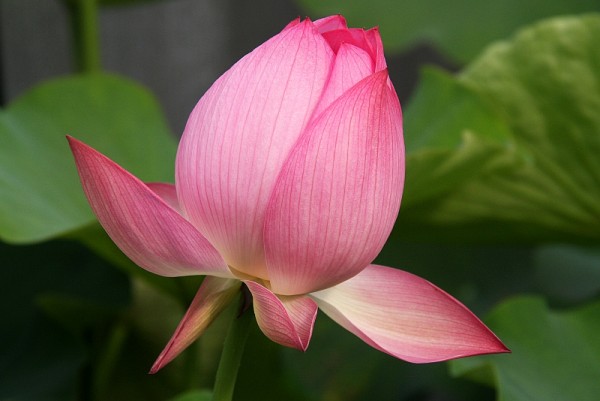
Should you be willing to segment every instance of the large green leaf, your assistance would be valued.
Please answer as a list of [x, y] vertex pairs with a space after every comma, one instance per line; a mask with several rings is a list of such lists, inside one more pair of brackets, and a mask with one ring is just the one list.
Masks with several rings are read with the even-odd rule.
[[496, 169], [517, 157], [511, 151], [512, 138], [509, 128], [492, 107], [475, 92], [449, 75], [439, 70], [427, 69], [423, 71], [422, 82], [413, 100], [405, 112], [405, 139], [407, 152], [406, 189], [403, 201], [403, 208], [419, 206], [423, 200], [441, 195], [468, 180], [480, 176], [489, 169]]
[[[428, 201], [420, 204], [422, 214], [405, 211], [406, 221], [413, 220], [434, 227], [446, 226], [460, 231], [460, 238], [491, 237], [507, 241], [525, 237], [532, 240], [553, 239], [585, 241], [598, 241], [600, 235], [600, 101], [600, 16], [590, 15], [548, 20], [523, 31], [511, 40], [494, 45], [460, 76], [457, 84], [468, 88], [479, 96], [483, 104], [491, 105], [496, 114], [487, 116], [490, 132], [495, 132], [500, 117], [510, 129], [513, 146], [506, 147], [503, 163], [488, 169], [489, 160], [457, 184], [456, 175], [445, 172], [439, 179], [442, 183], [445, 177], [455, 186], [435, 199], [427, 193]], [[431, 105], [428, 116], [438, 135], [455, 139], [454, 126], [440, 127], [437, 120], [445, 116], [434, 106], [438, 100], [434, 89], [424, 103]], [[407, 189], [409, 199], [418, 195], [410, 194], [411, 157], [421, 156], [418, 150], [409, 155]], [[456, 119], [466, 126], [474, 117], [465, 109]], [[487, 140], [491, 134], [482, 135], [483, 127], [476, 133], [477, 141]], [[447, 160], [465, 151], [459, 148]], [[410, 107], [405, 121], [413, 119]], [[455, 101], [460, 102], [462, 97], [454, 95]], [[419, 110], [428, 109], [421, 105]]]
[[35, 88], [12, 103], [0, 115], [0, 239], [17, 243], [42, 241], [88, 225], [95, 220], [82, 192], [72, 157], [64, 136], [70, 134], [98, 149], [144, 180], [173, 181], [175, 145], [157, 103], [150, 93], [140, 86], [122, 78], [105, 75], [87, 75], [54, 80]]
[[540, 298], [523, 297], [507, 301], [496, 308], [486, 321], [492, 329], [506, 344], [512, 350], [512, 354], [479, 357], [453, 361], [452, 366], [455, 375], [467, 375], [473, 378], [497, 385], [499, 401], [533, 401], [562, 400], [595, 401], [600, 393], [600, 339], [598, 335], [600, 331], [600, 301], [574, 310], [557, 312], [548, 309]]
[[524, 0], [483, 1], [465, 0], [449, 2], [440, 0], [405, 0], [400, 2], [392, 0], [296, 0], [314, 17], [340, 13], [346, 17], [351, 25], [364, 27], [379, 26], [388, 52], [400, 50], [418, 41], [425, 42], [433, 42], [450, 55], [461, 61], [468, 61], [480, 52], [490, 41], [500, 39], [510, 34], [517, 28], [543, 18], [557, 15], [596, 11], [600, 11], [600, 4], [595, 0], [575, 0], [567, 2], [562, 0]]

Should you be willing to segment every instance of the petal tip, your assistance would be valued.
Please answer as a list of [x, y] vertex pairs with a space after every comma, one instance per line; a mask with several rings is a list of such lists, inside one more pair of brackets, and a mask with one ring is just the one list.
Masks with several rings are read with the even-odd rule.
[[255, 316], [259, 327], [264, 334], [273, 341], [281, 345], [299, 350], [304, 352], [308, 348], [318, 308], [316, 303], [310, 298], [303, 296], [278, 296], [265, 287], [258, 283], [250, 281], [244, 281], [253, 295]]
[[181, 353], [182, 349], [178, 352], [171, 352], [172, 349], [175, 342], [176, 341], [172, 338], [167, 345], [159, 355], [151, 367], [148, 373], [149, 374], [153, 375], [157, 373], [161, 370]]
[[335, 321], [373, 347], [400, 359], [413, 363], [430, 363], [487, 354], [511, 353], [510, 351], [494, 333], [476, 316], [460, 302], [428, 281], [403, 271], [375, 265], [370, 265], [357, 276], [335, 287], [313, 294], [321, 309]]
[[152, 366], [148, 373], [149, 374], [153, 375], [157, 373], [164, 365], [161, 362], [161, 358], [159, 357]]
[[86, 144], [70, 135], [65, 135], [66, 138], [68, 142], [70, 148], [73, 154], [75, 154], [79, 149], [87, 147], [87, 145]]

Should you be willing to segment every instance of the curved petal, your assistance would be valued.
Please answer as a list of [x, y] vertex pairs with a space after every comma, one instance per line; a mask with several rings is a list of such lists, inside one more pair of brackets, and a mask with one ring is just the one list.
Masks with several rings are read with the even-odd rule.
[[156, 182], [146, 183], [146, 185], [166, 203], [174, 209], [181, 214], [181, 207], [177, 198], [176, 189], [173, 184]]
[[399, 209], [404, 177], [404, 154], [399, 103], [395, 94], [387, 86], [386, 71], [370, 76], [354, 86], [328, 108], [307, 130], [288, 159], [275, 188], [270, 202], [265, 225], [265, 249], [272, 288], [275, 293], [289, 295], [308, 293], [335, 285], [357, 274], [376, 257], [390, 233]]
[[334, 54], [311, 22], [306, 20], [289, 27], [253, 51], [237, 63], [214, 84], [199, 102], [190, 116], [178, 150], [176, 169], [176, 183], [179, 199], [189, 219], [202, 231], [221, 253], [229, 265], [246, 274], [267, 279], [262, 238], [266, 206], [277, 177], [288, 154], [307, 124], [326, 83]]
[[369, 54], [361, 48], [349, 44], [344, 43], [340, 47], [336, 55], [332, 72], [326, 88], [312, 117], [317, 118], [321, 113], [324, 110], [347, 90], [368, 76], [374, 73], [374, 63]]
[[342, 44], [350, 44], [360, 48], [368, 52], [373, 60], [375, 59], [372, 47], [371, 46], [367, 37], [365, 30], [358, 28], [352, 28], [348, 29], [344, 29], [330, 30], [326, 32], [323, 32], [323, 37], [329, 44], [333, 51], [337, 53]]
[[284, 31], [289, 29], [296, 25], [297, 25], [301, 22], [301, 18], [299, 17], [297, 17], [297, 18], [293, 20], [284, 27], [285, 28], [281, 30]]
[[238, 292], [241, 285], [240, 280], [230, 279], [225, 279], [207, 276], [204, 280], [191, 304], [178, 326], [173, 335], [151, 368], [150, 373], [154, 374], [177, 356], [194, 341], [198, 338], [220, 313], [224, 309], [228, 306]]
[[253, 281], [245, 281], [253, 296], [254, 311], [259, 327], [266, 336], [273, 341], [282, 345], [305, 351], [309, 344], [317, 311], [317, 304], [307, 296], [278, 296], [263, 286]]
[[471, 312], [454, 298], [427, 281], [404, 271], [376, 265], [370, 265], [357, 276], [335, 287], [312, 294], [320, 309], [335, 321], [373, 347], [398, 358], [415, 363], [433, 362], [481, 354], [509, 352], [497, 337]]
[[370, 54], [372, 54], [374, 58], [375, 62], [375, 72], [381, 71], [387, 68], [384, 52], [383, 44], [380, 36], [379, 29], [377, 27], [369, 29], [365, 33], [366, 39], [369, 45], [371, 50]]
[[348, 29], [347, 24], [345, 18], [341, 15], [334, 15], [326, 17], [314, 21], [314, 24], [317, 28], [320, 33], [323, 33], [329, 31], [341, 29]]
[[108, 234], [120, 249], [134, 262], [148, 271], [165, 276], [199, 275], [203, 274], [232, 277], [227, 265], [213, 246], [185, 219], [141, 181], [103, 155], [76, 139], [68, 137], [84, 190], [93, 211]]

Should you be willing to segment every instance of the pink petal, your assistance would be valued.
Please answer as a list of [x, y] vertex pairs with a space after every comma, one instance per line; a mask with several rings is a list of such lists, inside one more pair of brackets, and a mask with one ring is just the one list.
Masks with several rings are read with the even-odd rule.
[[307, 349], [312, 333], [313, 327], [317, 312], [317, 304], [307, 296], [278, 296], [263, 286], [253, 281], [244, 281], [253, 295], [254, 310], [258, 325], [264, 334], [273, 341], [282, 345], [298, 349], [303, 351]]
[[318, 117], [323, 110], [324, 110], [347, 90], [374, 72], [374, 64], [369, 54], [365, 51], [355, 46], [343, 43], [340, 47], [336, 55], [335, 62], [328, 84], [316, 109], [313, 118]]
[[287, 29], [294, 27], [292, 26], [298, 25], [301, 21], [300, 17], [298, 17], [286, 25], [282, 31], [289, 30]]
[[375, 61], [375, 72], [378, 72], [387, 68], [387, 66], [385, 58], [383, 45], [378, 28], [373, 28], [365, 31], [365, 36], [371, 50], [370, 54], [372, 55]]
[[150, 373], [154, 374], [171, 361], [200, 336], [204, 331], [220, 313], [224, 309], [226, 308], [235, 297], [239, 290], [241, 282], [233, 279], [224, 279], [208, 276], [204, 280], [189, 308], [179, 324], [173, 335], [151, 368]]
[[375, 54], [371, 54], [372, 48], [363, 29], [355, 28], [351, 28], [349, 29], [340, 29], [323, 32], [323, 37], [329, 44], [333, 51], [337, 53], [341, 45], [345, 43], [353, 45], [366, 51], [372, 56]]
[[357, 276], [332, 288], [312, 294], [321, 309], [336, 322], [375, 348], [398, 358], [415, 363], [433, 362], [481, 354], [509, 352], [497, 337], [471, 312], [457, 300], [427, 281], [404, 271], [376, 265], [370, 265]]
[[124, 253], [137, 264], [153, 273], [165, 276], [177, 276], [206, 274], [227, 277], [232, 276], [225, 262], [212, 245], [186, 220], [141, 181], [103, 155], [76, 139], [68, 137], [84, 190], [93, 211], [108, 234]]
[[339, 15], [334, 15], [326, 17], [314, 21], [314, 25], [317, 27], [319, 32], [322, 33], [329, 31], [341, 29], [347, 29], [347, 25], [346, 21], [343, 16]]
[[400, 108], [396, 95], [387, 86], [387, 72], [383, 71], [370, 76], [354, 86], [335, 102], [307, 129], [285, 165], [270, 202], [265, 227], [265, 248], [272, 288], [275, 293], [288, 295], [303, 294], [335, 285], [357, 274], [376, 257], [390, 233], [399, 209], [404, 177], [404, 155]]
[[334, 54], [311, 22], [306, 20], [284, 30], [238, 62], [213, 85], [196, 106], [188, 122], [178, 151], [176, 181], [179, 200], [190, 219], [207, 237], [222, 254], [229, 265], [246, 274], [267, 279], [263, 245], [263, 228], [267, 202], [284, 161], [308, 122], [326, 83]]
[[146, 185], [166, 203], [174, 209], [181, 214], [181, 208], [179, 202], [177, 198], [176, 189], [173, 184], [153, 182], [154, 183], [146, 183]]

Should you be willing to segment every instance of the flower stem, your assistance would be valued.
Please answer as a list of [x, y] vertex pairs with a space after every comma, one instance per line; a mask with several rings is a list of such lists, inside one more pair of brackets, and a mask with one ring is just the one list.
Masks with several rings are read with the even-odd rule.
[[100, 59], [100, 53], [98, 19], [98, 0], [75, 0], [70, 3], [70, 15], [72, 23], [77, 67], [80, 72], [94, 72], [101, 70]]
[[216, 375], [212, 401], [231, 401], [232, 399], [237, 376], [249, 330], [252, 317], [252, 313], [247, 310], [243, 310], [241, 315], [235, 314], [226, 337], [221, 357]]

